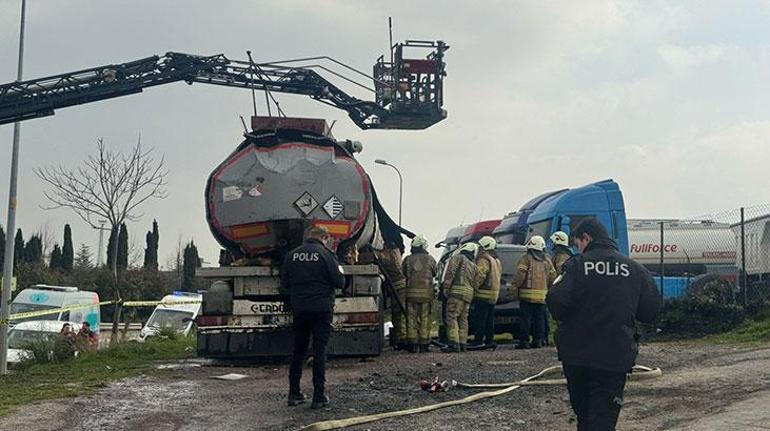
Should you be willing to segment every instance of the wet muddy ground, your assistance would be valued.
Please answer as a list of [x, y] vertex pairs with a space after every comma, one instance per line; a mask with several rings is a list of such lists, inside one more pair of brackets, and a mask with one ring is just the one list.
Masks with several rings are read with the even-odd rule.
[[[202, 361], [191, 361], [158, 377], [143, 376], [120, 381], [92, 396], [44, 402], [25, 407], [0, 420], [0, 429], [52, 430], [56, 429], [159, 430], [293, 430], [317, 421], [398, 410], [461, 398], [482, 391], [456, 388], [444, 393], [429, 394], [418, 389], [419, 380], [433, 377], [468, 382], [502, 382], [517, 381], [557, 363], [555, 348], [516, 351], [510, 346], [502, 346], [498, 350], [458, 354], [389, 352], [374, 360], [342, 359], [328, 362], [327, 387], [332, 403], [328, 409], [313, 411], [307, 405], [291, 408], [286, 406], [287, 370], [286, 365], [212, 366]], [[661, 378], [629, 383], [618, 429], [624, 430], [707, 429], [754, 430], [770, 429], [770, 416], [763, 416], [770, 399], [770, 345], [748, 347], [697, 343], [661, 343], [643, 346], [638, 362], [644, 365], [662, 367], [664, 374]], [[564, 386], [537, 386], [522, 388], [498, 397], [418, 415], [389, 419], [352, 428], [360, 430], [573, 430], [575, 426]], [[218, 381], [210, 377], [227, 373], [239, 373], [249, 377], [236, 381]], [[311, 393], [310, 372], [307, 368], [303, 384], [304, 392]]]

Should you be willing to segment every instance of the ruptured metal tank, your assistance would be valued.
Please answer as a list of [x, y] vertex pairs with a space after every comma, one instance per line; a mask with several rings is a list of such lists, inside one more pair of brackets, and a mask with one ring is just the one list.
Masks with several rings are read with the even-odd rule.
[[209, 176], [205, 192], [207, 220], [214, 236], [235, 258], [265, 256], [279, 259], [289, 250], [301, 244], [304, 234], [313, 226], [321, 225], [328, 228], [334, 240], [333, 249], [354, 245], [358, 247], [371, 242], [376, 230], [376, 220], [371, 183], [363, 168], [353, 157], [354, 146], [348, 141], [340, 143], [330, 137], [325, 120], [264, 117], [254, 117], [251, 122], [254, 129], [229, 157], [220, 164]]

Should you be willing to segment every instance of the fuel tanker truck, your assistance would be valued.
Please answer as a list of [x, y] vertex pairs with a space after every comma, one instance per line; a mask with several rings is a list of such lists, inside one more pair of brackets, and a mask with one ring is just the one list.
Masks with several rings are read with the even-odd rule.
[[280, 289], [281, 264], [286, 253], [301, 244], [305, 233], [314, 226], [326, 226], [332, 237], [331, 250], [337, 253], [346, 281], [345, 289], [336, 293], [333, 328], [328, 349], [330, 355], [345, 356], [379, 355], [383, 346], [383, 279], [377, 264], [356, 265], [357, 250], [365, 248], [381, 249], [387, 240], [403, 248], [402, 234], [413, 235], [393, 222], [380, 205], [370, 179], [354, 156], [362, 148], [359, 142], [334, 140], [324, 120], [272, 117], [253, 117], [253, 131], [244, 135], [245, 139], [209, 176], [205, 191], [207, 220], [213, 235], [224, 248], [220, 260], [221, 268], [199, 268], [197, 275], [209, 281], [211, 286], [203, 294], [202, 314], [197, 318], [198, 356], [218, 358], [272, 357], [290, 355], [293, 343], [291, 325], [292, 315], [288, 308], [287, 293]]

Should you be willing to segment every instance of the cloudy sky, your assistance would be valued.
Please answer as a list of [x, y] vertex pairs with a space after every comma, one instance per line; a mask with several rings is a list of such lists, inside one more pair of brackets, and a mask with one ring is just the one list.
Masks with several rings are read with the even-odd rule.
[[[272, 1], [139, 1], [29, 0], [24, 78], [39, 77], [98, 65], [123, 62], [172, 51], [205, 54], [225, 53], [229, 58], [242, 59], [249, 48], [258, 62], [327, 54], [366, 71], [387, 46], [387, 17], [394, 17], [394, 39], [441, 39], [449, 43], [445, 104], [449, 118], [426, 131], [359, 131], [343, 113], [298, 96], [281, 96], [282, 106], [291, 116], [318, 116], [337, 121], [334, 135], [364, 142], [360, 161], [371, 175], [386, 208], [397, 214], [398, 183], [394, 171], [372, 163], [381, 157], [399, 166], [405, 176], [404, 225], [436, 242], [453, 224], [500, 217], [541, 192], [612, 178], [621, 183], [629, 217], [669, 217], [690, 216], [770, 201], [770, 190], [765, 186], [770, 155], [770, 2], [764, 1], [580, 1], [393, 2], [284, 0]], [[149, 89], [143, 94], [56, 111], [56, 116], [24, 122], [22, 132], [18, 222], [27, 235], [47, 227], [59, 237], [65, 222], [72, 223], [75, 242], [95, 246], [99, 235], [66, 210], [42, 211], [44, 186], [31, 170], [58, 162], [72, 167], [94, 150], [97, 137], [117, 148], [129, 148], [139, 137], [165, 155], [170, 171], [168, 199], [143, 206], [144, 219], [129, 226], [137, 249], [143, 247], [144, 233], [156, 217], [161, 229], [161, 264], [174, 254], [178, 242], [194, 239], [206, 261], [216, 262], [218, 247], [209, 232], [204, 217], [203, 185], [210, 171], [240, 142], [242, 130], [238, 116], [251, 114], [249, 91], [178, 83]], [[0, 0], [0, 83], [15, 80], [20, 0]], [[5, 223], [12, 126], [0, 126], [0, 215]]]

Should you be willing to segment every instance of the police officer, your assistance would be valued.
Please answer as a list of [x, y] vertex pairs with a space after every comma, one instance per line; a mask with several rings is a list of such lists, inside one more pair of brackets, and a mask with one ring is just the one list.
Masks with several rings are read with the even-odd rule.
[[636, 320], [648, 323], [653, 321], [662, 303], [653, 279], [645, 268], [620, 253], [603, 225], [594, 217], [582, 221], [572, 232], [573, 242], [582, 254], [567, 262], [560, 277], [549, 292], [547, 298], [548, 308], [559, 323], [556, 339], [559, 356], [567, 379], [571, 405], [577, 417], [579, 430], [603, 431], [614, 430], [621, 409], [626, 376], [634, 364], [638, 351], [638, 335], [635, 330]]
[[421, 236], [416, 236], [411, 243], [411, 254], [404, 259], [402, 266], [402, 272], [406, 278], [407, 328], [407, 341], [409, 345], [409, 351], [413, 353], [418, 350], [422, 353], [429, 353], [430, 333], [432, 321], [431, 307], [434, 300], [434, 292], [433, 285], [437, 272], [437, 265], [435, 260], [427, 251], [428, 240]]
[[498, 299], [500, 289], [502, 266], [500, 261], [496, 256], [495, 251], [497, 244], [496, 240], [490, 236], [485, 236], [478, 240], [479, 251], [476, 261], [477, 267], [476, 288], [473, 304], [476, 320], [473, 346], [495, 347], [494, 338], [494, 317], [495, 305]]
[[[545, 300], [548, 289], [556, 277], [556, 272], [549, 258], [545, 253], [545, 241], [541, 236], [535, 235], [530, 238], [526, 245], [527, 253], [518, 261], [516, 274], [512, 283], [512, 289], [518, 290], [519, 308], [519, 335], [516, 349], [537, 348], [542, 347], [546, 340], [545, 325], [546, 313]], [[533, 339], [530, 345], [529, 338], [531, 326], [532, 327]]]
[[393, 242], [387, 241], [383, 250], [376, 252], [381, 268], [386, 272], [387, 278], [391, 285], [392, 289], [391, 293], [396, 294], [391, 299], [391, 320], [393, 327], [390, 335], [392, 344], [395, 350], [400, 350], [407, 349], [407, 342], [406, 338], [407, 324], [405, 312], [406, 310], [406, 280], [402, 271], [402, 250]]
[[476, 253], [478, 249], [478, 245], [474, 243], [466, 243], [460, 247], [459, 251], [449, 261], [442, 282], [442, 291], [447, 299], [446, 323], [448, 343], [446, 347], [441, 349], [445, 353], [467, 351], [468, 319], [469, 307], [474, 295], [477, 267], [474, 262]]
[[313, 227], [303, 245], [289, 252], [285, 259], [282, 270], [282, 289], [290, 293], [290, 303], [293, 313], [293, 325], [295, 337], [293, 355], [289, 372], [289, 385], [288, 406], [295, 406], [306, 401], [306, 397], [300, 391], [302, 368], [307, 352], [309, 339], [312, 333], [313, 345], [313, 379], [314, 393], [311, 408], [316, 409], [324, 407], [330, 402], [324, 391], [326, 348], [330, 336], [335, 290], [343, 288], [345, 280], [335, 255], [327, 247], [330, 237], [328, 230], [324, 227]]
[[562, 274], [562, 267], [566, 261], [573, 257], [574, 254], [572, 250], [569, 246], [569, 239], [566, 233], [562, 231], [557, 231], [552, 234], [550, 238], [553, 244], [552, 256], [551, 259], [558, 276]]

